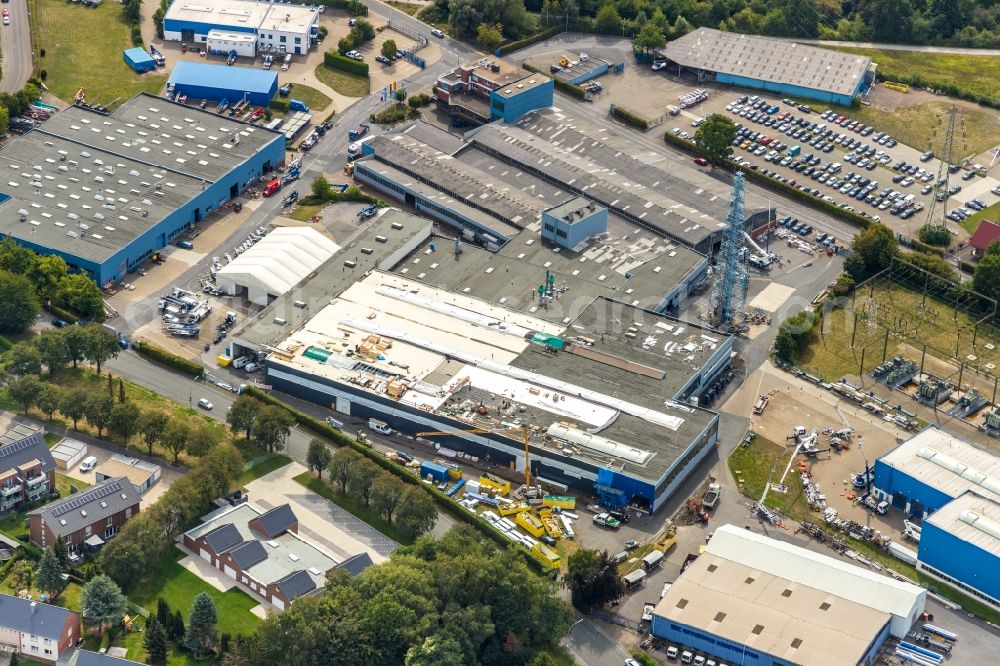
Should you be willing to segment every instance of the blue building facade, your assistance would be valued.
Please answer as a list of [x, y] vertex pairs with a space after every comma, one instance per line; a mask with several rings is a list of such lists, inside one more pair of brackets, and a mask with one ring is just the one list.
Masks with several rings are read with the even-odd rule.
[[1000, 610], [1000, 559], [994, 554], [969, 541], [958, 537], [930, 522], [925, 522], [922, 527], [918, 551], [918, 568], [958, 588], [995, 608]]
[[917, 479], [879, 459], [875, 461], [874, 470], [873, 493], [878, 499], [887, 501], [895, 508], [902, 510], [908, 515], [915, 515], [922, 518], [925, 514], [934, 512], [952, 500], [953, 497]]
[[719, 83], [766, 91], [777, 95], [814, 100], [846, 106], [850, 106], [857, 95], [861, 93], [864, 85], [864, 80], [859, 80], [856, 88], [852, 94], [848, 95], [822, 90], [808, 88], [771, 81], [728, 74], [720, 72], [714, 78]]
[[[651, 626], [652, 635], [691, 651], [714, 656], [720, 662], [750, 666], [799, 666], [796, 663], [761, 651], [750, 646], [725, 639], [700, 629], [654, 614]], [[868, 666], [874, 664], [879, 650], [889, 636], [890, 625], [887, 621], [866, 652], [862, 663]]]
[[178, 61], [168, 81], [168, 86], [172, 85], [175, 92], [180, 95], [185, 95], [191, 99], [235, 103], [245, 99], [251, 104], [266, 107], [278, 92], [278, 77], [275, 71], [233, 66], [229, 66], [183, 61]]
[[156, 69], [156, 61], [144, 49], [136, 47], [136, 48], [127, 49], [123, 51], [123, 59], [125, 63], [137, 73], [152, 71]]
[[554, 81], [542, 75], [536, 75], [538, 80], [533, 84], [525, 84], [526, 88], [519, 90], [515, 87], [514, 91], [509, 94], [499, 89], [492, 92], [490, 96], [490, 115], [492, 120], [499, 120], [505, 123], [511, 123], [532, 111], [552, 106], [554, 94]]
[[563, 248], [571, 249], [593, 236], [606, 233], [608, 226], [608, 209], [582, 197], [575, 197], [569, 201], [543, 211], [541, 237]]

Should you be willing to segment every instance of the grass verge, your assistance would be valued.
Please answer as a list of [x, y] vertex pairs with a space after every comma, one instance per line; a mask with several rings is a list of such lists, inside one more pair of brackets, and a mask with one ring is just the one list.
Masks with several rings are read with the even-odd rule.
[[304, 102], [313, 113], [321, 112], [329, 106], [332, 101], [330, 97], [318, 90], [309, 86], [301, 84], [296, 84], [292, 89], [288, 99], [295, 99]]
[[[33, 46], [46, 49], [46, 58], [38, 60], [38, 67], [47, 71], [46, 85], [52, 93], [64, 101], [71, 102], [77, 90], [84, 87], [88, 101], [106, 104], [117, 98], [124, 101], [141, 92], [159, 93], [167, 77], [161, 73], [137, 74], [123, 62], [122, 51], [132, 46], [130, 30], [124, 19], [120, 3], [103, 3], [95, 9], [62, 0], [38, 0], [35, 4], [36, 20], [42, 43]], [[86, 26], [85, 35], [80, 33], [82, 25]]]
[[[757, 434], [749, 446], [740, 445], [731, 454], [728, 461], [729, 468], [745, 496], [755, 501], [760, 498], [769, 479], [776, 483], [787, 464], [791, 453], [784, 447]], [[770, 490], [765, 500], [767, 506], [775, 509], [785, 516], [797, 521], [807, 520], [812, 517], [800, 483], [790, 483], [785, 494]]]
[[411, 16], [414, 16], [423, 9], [426, 5], [417, 3], [403, 2], [396, 0], [389, 0], [385, 3], [394, 8], [404, 12]]
[[312, 217], [320, 213], [323, 208], [325, 208], [326, 204], [322, 204], [320, 205], [300, 205], [295, 207], [286, 217], [304, 222], [310, 221]]
[[295, 481], [347, 511], [385, 535], [404, 545], [412, 544], [414, 540], [412, 536], [400, 529], [394, 524], [388, 522], [376, 511], [366, 506], [357, 498], [339, 492], [325, 480], [314, 478], [310, 472], [306, 472], [294, 477]]
[[243, 471], [238, 480], [239, 484], [245, 485], [261, 477], [285, 466], [292, 462], [291, 458], [284, 455], [276, 454], [263, 460]]
[[[1000, 220], [1000, 201], [989, 206], [984, 210], [976, 212], [972, 215], [961, 222], [960, 224], [971, 236], [977, 230], [982, 220], [987, 219], [995, 222]], [[953, 205], [948, 208], [956, 208]]]
[[370, 78], [351, 74], [328, 67], [324, 64], [319, 64], [314, 72], [318, 80], [340, 94], [349, 97], [362, 97], [368, 95], [370, 91]]

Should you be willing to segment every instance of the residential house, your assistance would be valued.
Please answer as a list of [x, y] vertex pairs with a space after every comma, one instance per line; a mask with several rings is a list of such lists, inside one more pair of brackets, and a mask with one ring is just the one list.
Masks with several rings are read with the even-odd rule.
[[76, 651], [68, 660], [67, 666], [126, 666], [143, 664], [145, 662], [138, 662], [101, 653], [81, 649]]
[[49, 663], [54, 663], [77, 643], [81, 635], [81, 616], [78, 612], [47, 604], [6, 594], [0, 594], [0, 653], [10, 654], [15, 652], [29, 657], [33, 660]]
[[55, 489], [55, 462], [46, 444], [43, 431], [23, 425], [18, 425], [0, 436], [0, 514], [14, 510], [26, 503], [46, 496]]
[[1000, 225], [988, 220], [982, 220], [975, 232], [970, 238], [969, 243], [973, 249], [973, 256], [980, 259], [990, 245], [1000, 239]]
[[371, 563], [366, 552], [363, 558], [352, 557], [339, 564], [330, 554], [298, 535], [298, 520], [288, 503], [265, 512], [245, 503], [207, 515], [203, 523], [184, 534], [182, 540], [185, 547], [253, 593], [263, 598], [280, 610], [287, 608], [296, 598], [318, 592], [323, 587], [327, 573], [350, 562], [352, 574], [364, 568], [364, 558]]
[[65, 539], [70, 555], [81, 555], [86, 547], [97, 550], [109, 539], [115, 536], [124, 524], [140, 511], [140, 495], [133, 484], [125, 477], [114, 477], [81, 492], [56, 501], [29, 513], [29, 528], [31, 541], [42, 548], [52, 545], [61, 535]]

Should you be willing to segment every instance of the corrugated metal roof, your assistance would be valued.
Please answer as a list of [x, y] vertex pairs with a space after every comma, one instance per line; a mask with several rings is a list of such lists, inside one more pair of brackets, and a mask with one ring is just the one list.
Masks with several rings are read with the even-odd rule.
[[168, 82], [177, 85], [186, 85], [237, 90], [245, 92], [266, 94], [271, 92], [277, 81], [277, 71], [235, 66], [226, 66], [178, 60]]
[[1000, 559], [1000, 503], [974, 491], [968, 491], [960, 497], [950, 502], [926, 519], [925, 523], [936, 526], [951, 535], [991, 554]]
[[839, 52], [797, 43], [704, 28], [699, 28], [669, 43], [659, 52], [666, 58], [685, 67], [738, 76], [845, 95], [853, 95], [871, 64], [871, 57]]

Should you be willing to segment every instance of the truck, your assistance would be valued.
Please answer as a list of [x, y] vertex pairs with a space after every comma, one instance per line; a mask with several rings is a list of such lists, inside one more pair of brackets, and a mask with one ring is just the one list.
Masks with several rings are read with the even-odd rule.
[[721, 486], [717, 483], [711, 483], [702, 501], [702, 506], [706, 511], [714, 509], [718, 502], [721, 491]]
[[604, 526], [613, 529], [617, 529], [620, 525], [620, 521], [611, 516], [609, 513], [604, 512], [593, 516], [593, 522], [595, 525]]
[[363, 220], [372, 217], [377, 213], [378, 209], [377, 205], [373, 204], [360, 210], [357, 214], [357, 220]]
[[754, 404], [753, 411], [754, 414], [757, 415], [763, 414], [767, 407], [769, 400], [769, 395], [761, 395]]
[[298, 179], [301, 175], [301, 171], [299, 167], [293, 167], [288, 170], [281, 179], [283, 184], [286, 184], [293, 181]]
[[370, 125], [362, 123], [356, 128], [349, 130], [349, 140], [353, 142], [358, 140], [364, 136], [368, 133], [370, 129]]
[[880, 501], [871, 495], [867, 495], [862, 502], [862, 504], [869, 509], [879, 515], [885, 515], [888, 510], [888, 501]]
[[275, 178], [268, 182], [264, 189], [263, 194], [264, 197], [269, 197], [273, 195], [279, 191], [281, 187], [282, 183], [280, 179]]

